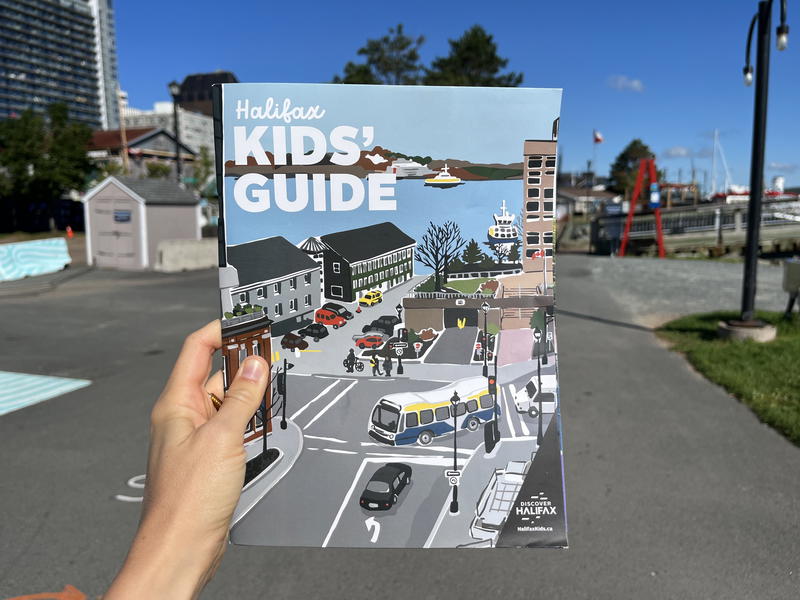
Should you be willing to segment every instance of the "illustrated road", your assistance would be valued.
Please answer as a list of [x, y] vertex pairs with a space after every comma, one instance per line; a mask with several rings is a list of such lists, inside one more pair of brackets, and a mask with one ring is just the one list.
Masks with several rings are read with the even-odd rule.
[[[287, 385], [291, 400], [286, 412], [304, 433], [304, 448], [292, 469], [232, 529], [232, 541], [243, 544], [271, 544], [307, 546], [370, 546], [393, 547], [422, 546], [428, 538], [442, 507], [451, 493], [443, 472], [453, 467], [452, 435], [439, 437], [429, 446], [410, 445], [394, 447], [381, 444], [368, 436], [367, 429], [373, 407], [380, 398], [391, 393], [442, 389], [443, 396], [450, 397], [445, 381], [440, 381], [296, 374], [290, 371]], [[366, 511], [357, 503], [367, 482], [378, 467], [389, 462], [401, 462], [412, 467], [412, 484], [403, 491], [397, 504], [389, 511]], [[500, 386], [501, 435], [505, 438], [531, 438], [530, 446], [520, 458], [527, 461], [534, 446], [536, 419], [515, 412], [512, 405], [513, 393], [524, 386], [531, 374]], [[471, 432], [458, 432], [457, 462], [460, 469], [476, 450], [482, 453], [483, 431]], [[365, 523], [373, 516], [380, 528], [376, 541]], [[476, 365], [476, 376], [481, 374]]]
[[478, 331], [477, 327], [471, 326], [462, 328], [451, 328], [445, 329], [430, 350], [424, 361], [425, 363], [446, 364], [469, 364], [471, 360], [472, 355], [476, 341]]

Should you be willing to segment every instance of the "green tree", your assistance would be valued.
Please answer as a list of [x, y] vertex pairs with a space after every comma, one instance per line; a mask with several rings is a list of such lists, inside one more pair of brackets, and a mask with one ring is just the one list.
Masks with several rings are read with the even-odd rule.
[[200, 147], [198, 158], [194, 161], [193, 172], [194, 170], [195, 186], [196, 190], [202, 192], [206, 185], [209, 176], [213, 174], [214, 170], [214, 163], [209, 148], [205, 145]]
[[508, 261], [511, 263], [519, 263], [521, 255], [520, 254], [520, 240], [515, 240], [517, 241], [513, 242], [509, 250], [508, 257]]
[[343, 76], [336, 75], [333, 79], [333, 83], [408, 85], [418, 84], [423, 68], [419, 61], [419, 49], [424, 42], [424, 36], [412, 38], [404, 34], [403, 25], [398, 23], [397, 27], [390, 28], [388, 34], [378, 39], [369, 39], [365, 45], [357, 51], [357, 55], [365, 57], [365, 63], [348, 62], [345, 66]]
[[423, 84], [430, 85], [478, 86], [494, 87], [498, 86], [515, 87], [521, 84], [524, 75], [514, 72], [500, 73], [508, 64], [508, 59], [502, 58], [497, 54], [497, 46], [493, 39], [480, 25], [474, 25], [457, 40], [449, 40], [450, 52], [448, 56], [435, 59], [423, 78]]
[[149, 178], [164, 178], [169, 177], [172, 171], [170, 165], [159, 162], [146, 162], [146, 176]]
[[69, 120], [67, 105], [59, 103], [48, 107], [45, 115], [39, 115], [30, 110], [24, 111], [20, 117], [0, 122], [0, 164], [4, 172], [0, 189], [3, 205], [3, 218], [11, 221], [11, 227], [26, 230], [40, 230], [49, 228], [49, 220], [58, 201], [71, 190], [83, 191], [94, 167], [85, 152], [92, 133], [89, 126]]
[[485, 259], [485, 255], [481, 250], [477, 240], [471, 239], [464, 250], [461, 257], [462, 261], [467, 264], [476, 264], [480, 263]]
[[614, 163], [611, 166], [610, 174], [611, 182], [611, 189], [619, 193], [626, 194], [633, 189], [637, 175], [641, 159], [653, 157], [653, 153], [649, 147], [639, 139], [637, 138], [630, 142], [616, 158]]

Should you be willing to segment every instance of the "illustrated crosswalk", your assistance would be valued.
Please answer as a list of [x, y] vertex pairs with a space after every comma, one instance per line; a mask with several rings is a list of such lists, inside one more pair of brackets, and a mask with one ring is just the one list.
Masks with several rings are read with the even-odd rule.
[[90, 385], [91, 381], [87, 380], [9, 372], [0, 371], [0, 416], [43, 401], [48, 400]]

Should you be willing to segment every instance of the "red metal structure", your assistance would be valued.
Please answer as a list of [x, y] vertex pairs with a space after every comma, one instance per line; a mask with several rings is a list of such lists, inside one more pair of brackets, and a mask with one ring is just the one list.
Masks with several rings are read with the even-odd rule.
[[[649, 171], [649, 176], [651, 188], [658, 185], [658, 179], [654, 158], [641, 159], [633, 194], [631, 200], [621, 244], [618, 255], [622, 258], [625, 254], [627, 245], [629, 240], [630, 232], [638, 198], [642, 191], [643, 181], [646, 169]], [[660, 205], [656, 205], [654, 209], [656, 228], [658, 251], [659, 258], [665, 258], [665, 253], [661, 217]]]

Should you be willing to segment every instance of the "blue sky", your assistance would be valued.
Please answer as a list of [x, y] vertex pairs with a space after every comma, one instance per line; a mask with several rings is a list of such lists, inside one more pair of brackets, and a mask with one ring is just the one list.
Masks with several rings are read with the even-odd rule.
[[[368, 39], [381, 36], [400, 21], [409, 35], [424, 35], [423, 64], [448, 53], [448, 41], [478, 22], [494, 35], [501, 55], [509, 59], [509, 69], [524, 72], [524, 86], [564, 88], [560, 142], [564, 170], [583, 169], [592, 152], [592, 128], [602, 131], [606, 141], [597, 147], [597, 171], [604, 173], [617, 154], [633, 137], [641, 137], [657, 154], [660, 165], [674, 181], [682, 168], [684, 182], [689, 176], [691, 154], [702, 182], [704, 169], [710, 171], [711, 130], [719, 129], [734, 183], [748, 184], [754, 88], [743, 87], [742, 74], [747, 27], [758, 5], [755, 0], [644, 2], [620, 0], [608, 4], [581, 0], [570, 2], [508, 2], [491, 4], [493, 12], [488, 11], [486, 2], [431, 3], [408, 0], [402, 3], [346, 2], [275, 3], [243, 1], [223, 6], [216, 1], [164, 2], [116, 2], [117, 33], [121, 87], [129, 92], [130, 105], [147, 109], [155, 101], [169, 99], [165, 84], [191, 73], [225, 69], [233, 71], [241, 81], [328, 82]], [[797, 111], [800, 81], [800, 5], [789, 3], [790, 41], [786, 52], [775, 51], [773, 34], [766, 176], [785, 175], [788, 185], [800, 185], [800, 119]]]

